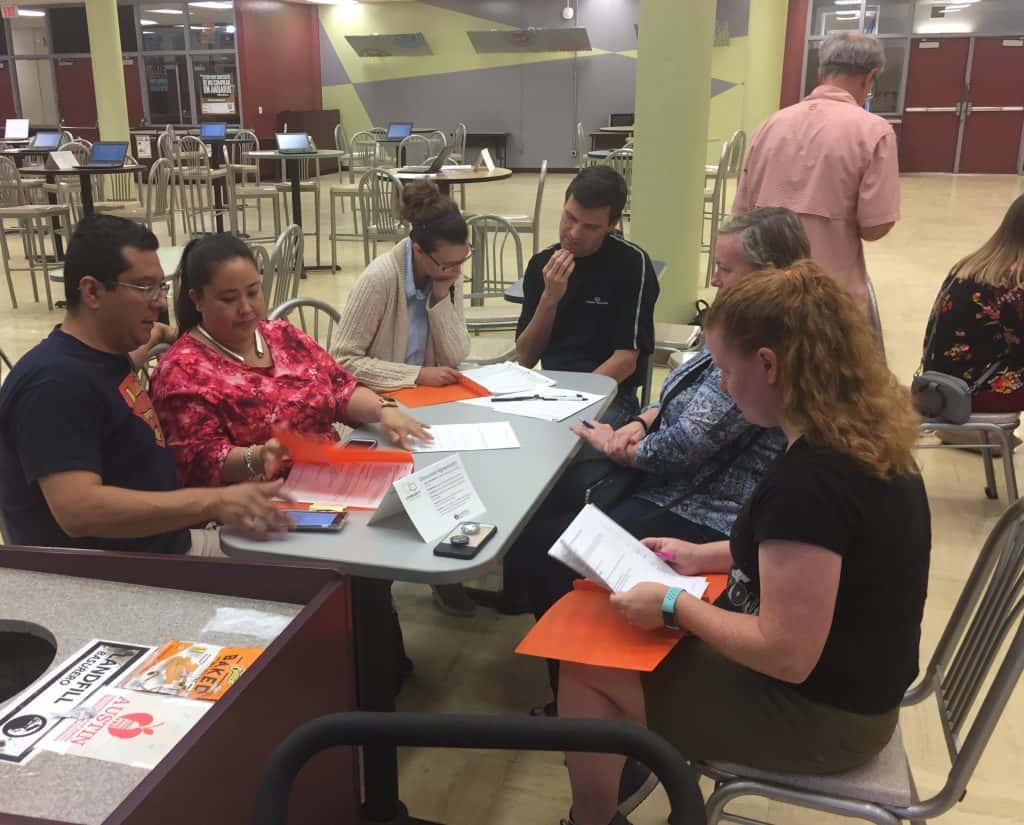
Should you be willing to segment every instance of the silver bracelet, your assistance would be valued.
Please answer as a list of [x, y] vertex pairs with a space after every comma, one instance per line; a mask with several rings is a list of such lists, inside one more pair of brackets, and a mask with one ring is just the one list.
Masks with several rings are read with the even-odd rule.
[[257, 472], [254, 463], [254, 459], [255, 445], [249, 445], [244, 452], [244, 461], [247, 471], [249, 472], [250, 478], [255, 479], [261, 475], [261, 474]]

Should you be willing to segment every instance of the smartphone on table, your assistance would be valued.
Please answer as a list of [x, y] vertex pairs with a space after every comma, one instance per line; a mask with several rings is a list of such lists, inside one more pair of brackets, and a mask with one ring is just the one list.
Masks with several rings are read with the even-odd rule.
[[438, 556], [466, 560], [474, 558], [495, 533], [496, 525], [476, 522], [462, 522], [453, 529], [434, 549], [434, 554]]
[[288, 509], [284, 511], [290, 518], [294, 525], [290, 530], [298, 532], [326, 532], [330, 533], [339, 532], [343, 527], [347, 516], [346, 512], [326, 512], [307, 510]]

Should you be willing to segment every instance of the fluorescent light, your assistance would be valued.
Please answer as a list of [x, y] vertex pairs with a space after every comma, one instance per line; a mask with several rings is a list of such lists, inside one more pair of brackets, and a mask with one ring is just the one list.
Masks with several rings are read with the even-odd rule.
[[230, 34], [236, 34], [236, 28], [234, 24], [229, 24], [224, 27], [225, 33]]
[[189, 7], [194, 7], [210, 9], [229, 9], [233, 8], [233, 3], [227, 0], [200, 0], [197, 2], [188, 2]]
[[141, 19], [139, 24], [144, 26], [148, 25], [159, 25], [158, 21], [156, 21], [145, 19]]
[[155, 33], [154, 31], [150, 31], [144, 30], [142, 31], [143, 35], [154, 35]]
[[834, 0], [834, 4], [840, 6], [851, 5], [855, 5], [859, 6], [861, 4], [861, 0]]
[[25, 17], [44, 17], [46, 12], [36, 10], [24, 9], [18, 9], [18, 16]]
[[836, 19], [841, 20], [855, 20], [861, 18], [861, 14], [858, 10], [857, 12], [840, 12], [836, 13]]
[[159, 9], [147, 8], [145, 11], [148, 13], [156, 14], [175, 15], [182, 15], [183, 11], [179, 9]]

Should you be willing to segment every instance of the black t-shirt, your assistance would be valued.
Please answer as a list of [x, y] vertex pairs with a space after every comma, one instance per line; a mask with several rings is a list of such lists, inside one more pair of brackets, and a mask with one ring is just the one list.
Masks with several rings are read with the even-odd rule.
[[38, 484], [39, 477], [65, 471], [92, 471], [107, 485], [142, 491], [168, 491], [178, 489], [176, 468], [147, 393], [139, 383], [129, 357], [97, 351], [57, 328], [18, 362], [0, 388], [0, 504], [8, 540], [14, 544], [165, 553], [186, 553], [190, 543], [187, 529], [137, 539], [71, 538], [61, 529], [51, 513]]
[[813, 701], [860, 713], [878, 714], [898, 707], [907, 687], [917, 675], [921, 619], [926, 595], [931, 536], [929, 507], [922, 479], [915, 475], [883, 479], [872, 475], [850, 457], [800, 438], [773, 464], [734, 523], [731, 536], [733, 563], [728, 587], [716, 603], [722, 608], [754, 614], [759, 611], [758, 546], [769, 540], [801, 542], [829, 549], [843, 558], [833, 622], [820, 659], [807, 680], [795, 688]]
[[[577, 259], [565, 294], [559, 303], [549, 342], [540, 359], [544, 369], [591, 372], [618, 350], [637, 350], [640, 354], [637, 368], [632, 375], [620, 384], [620, 389], [635, 389], [643, 380], [645, 359], [654, 349], [653, 309], [659, 293], [659, 287], [651, 260], [641, 248], [611, 233], [593, 255]], [[532, 320], [544, 289], [543, 269], [559, 246], [555, 244], [534, 256], [529, 262], [524, 277], [524, 304], [517, 328], [517, 338]]]

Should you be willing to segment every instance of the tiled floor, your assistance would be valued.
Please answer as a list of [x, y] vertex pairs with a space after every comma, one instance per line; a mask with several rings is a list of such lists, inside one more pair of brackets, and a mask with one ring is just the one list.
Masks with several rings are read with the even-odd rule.
[[[904, 177], [903, 182], [903, 219], [888, 237], [868, 248], [868, 265], [878, 292], [889, 359], [896, 373], [908, 381], [917, 363], [928, 307], [951, 263], [983, 242], [995, 228], [1009, 202], [1024, 191], [1024, 179], [1008, 176]], [[395, 590], [410, 654], [416, 662], [416, 672], [399, 699], [403, 710], [524, 714], [530, 706], [546, 701], [546, 676], [541, 662], [515, 656], [512, 651], [530, 623], [523, 617], [512, 619], [484, 610], [468, 621], [442, 616], [433, 608], [427, 588], [400, 584]], [[402, 796], [415, 814], [457, 825], [476, 823], [553, 823], [568, 810], [568, 784], [561, 756], [524, 753], [405, 751], [401, 757]], [[967, 453], [936, 449], [920, 455], [932, 506], [934, 541], [930, 592], [927, 604], [922, 649], [926, 657], [935, 644], [982, 541], [1006, 502], [985, 499], [980, 458]], [[1024, 755], [1024, 695], [1019, 690], [992, 741], [964, 800], [942, 820], [951, 824], [992, 825], [1024, 822], [1024, 792], [1020, 784]], [[904, 713], [904, 733], [922, 794], [928, 795], [940, 786], [947, 768], [944, 747], [927, 704]], [[5, 291], [0, 290], [0, 344], [15, 358], [48, 331], [61, 315], [33, 302], [26, 275], [17, 280], [22, 309], [10, 310]], [[534, 201], [535, 175], [516, 175], [507, 182], [470, 186], [468, 207], [474, 211], [527, 212]], [[361, 244], [342, 243], [342, 273], [312, 272], [301, 294], [323, 298], [340, 307], [363, 262]], [[551, 174], [543, 211], [541, 244], [555, 241], [561, 196], [569, 177]], [[754, 802], [741, 810], [785, 823], [818, 823], [829, 817]], [[660, 792], [630, 817], [638, 825], [663, 823], [668, 806]], [[680, 708], [680, 713], [695, 713], [701, 709]], [[324, 261], [330, 258], [324, 240]]]

